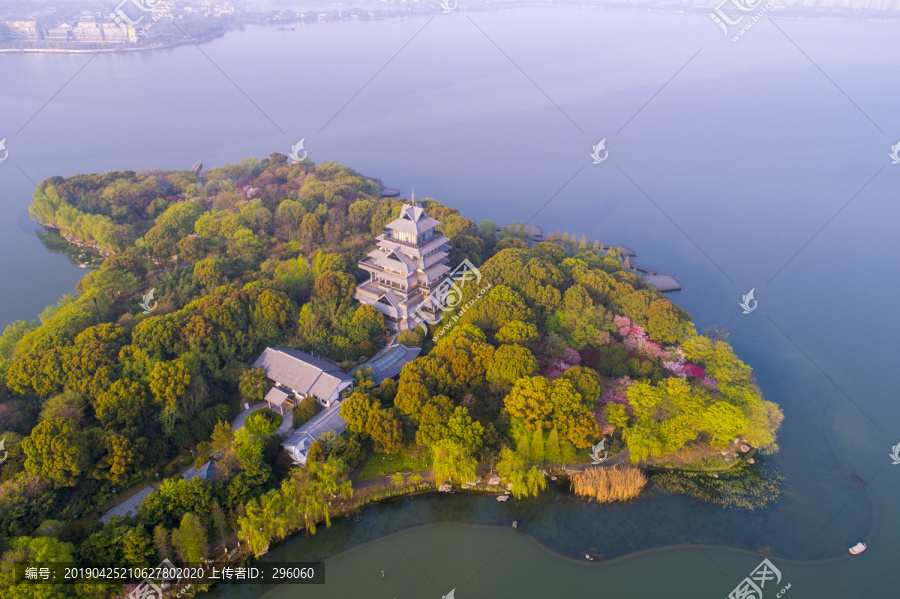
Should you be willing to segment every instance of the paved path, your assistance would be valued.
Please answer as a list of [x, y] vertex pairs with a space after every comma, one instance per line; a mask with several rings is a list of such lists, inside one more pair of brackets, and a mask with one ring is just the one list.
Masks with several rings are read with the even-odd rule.
[[286, 437], [292, 432], [293, 428], [292, 424], [293, 422], [293, 407], [291, 409], [285, 412], [282, 423], [279, 426], [276, 432], [280, 437]]
[[261, 402], [241, 412], [235, 419], [232, 424], [232, 430], [235, 431], [243, 426], [248, 416], [252, 413], [265, 408], [269, 406], [266, 402]]
[[[249, 415], [257, 411], [268, 407], [267, 402], [261, 402], [245, 410], [238, 415], [233, 422], [231, 427], [234, 432], [243, 427], [246, 420]], [[276, 432], [279, 436], [286, 437], [292, 429], [292, 409], [285, 411], [283, 419]]]
[[147, 485], [138, 492], [125, 499], [98, 519], [105, 524], [113, 515], [124, 516], [136, 516], [140, 505], [148, 495], [156, 490], [151, 485]]

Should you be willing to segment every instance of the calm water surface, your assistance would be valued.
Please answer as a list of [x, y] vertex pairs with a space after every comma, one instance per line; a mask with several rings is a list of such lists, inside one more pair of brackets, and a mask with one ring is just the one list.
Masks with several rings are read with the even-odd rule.
[[[900, 409], [897, 405], [898, 285], [897, 194], [900, 166], [890, 166], [888, 149], [900, 139], [900, 63], [893, 52], [900, 24], [827, 21], [761, 21], [737, 44], [727, 42], [704, 16], [559, 9], [520, 10], [391, 21], [297, 25], [294, 33], [250, 28], [202, 46], [119, 56], [0, 56], [0, 132], [11, 154], [0, 172], [0, 322], [31, 317], [73, 286], [83, 272], [41, 246], [25, 214], [35, 181], [57, 174], [143, 168], [187, 168], [199, 158], [209, 167], [287, 149], [303, 137], [313, 160], [335, 160], [459, 208], [467, 217], [533, 223], [635, 248], [640, 262], [679, 276], [686, 289], [671, 298], [691, 312], [699, 329], [725, 327], [740, 356], [753, 367], [761, 389], [785, 410], [779, 453], [765, 462], [785, 475], [788, 487], [777, 506], [760, 513], [727, 511], [650, 491], [628, 505], [597, 508], [556, 489], [520, 503], [468, 496], [424, 496], [365, 508], [359, 520], [342, 520], [310, 539], [300, 536], [272, 550], [267, 560], [329, 559], [323, 586], [218, 589], [216, 597], [440, 597], [455, 587], [459, 597], [725, 597], [768, 554], [791, 586], [785, 597], [895, 597], [900, 577], [894, 563], [900, 550], [900, 472], [887, 455], [900, 438]], [[591, 165], [590, 147], [604, 137], [610, 153], [603, 165]], [[759, 309], [743, 316], [737, 302], [754, 287]], [[861, 539], [870, 544], [867, 553], [852, 558], [845, 549]], [[578, 561], [585, 550], [603, 554], [611, 563]], [[528, 536], [510, 531], [511, 520], [527, 523]]]

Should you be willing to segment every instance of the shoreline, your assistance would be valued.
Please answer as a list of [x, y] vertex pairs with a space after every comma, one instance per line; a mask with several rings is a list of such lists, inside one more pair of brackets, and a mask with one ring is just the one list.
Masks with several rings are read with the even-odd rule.
[[[91, 49], [47, 48], [0, 48], [0, 54], [117, 54], [168, 49], [192, 43], [199, 44], [223, 37], [248, 25], [267, 27], [272, 29], [296, 22], [305, 23], [304, 18], [273, 23], [249, 22], [239, 24], [231, 28], [213, 35], [187, 39], [162, 45], [130, 47], [119, 45], [107, 48]], [[654, 6], [628, 9], [622, 5], [610, 3], [596, 4], [588, 6], [568, 3], [551, 7], [559, 9], [607, 10], [632, 13], [639, 12], [676, 15], [704, 15], [708, 9], [700, 7], [679, 8], [675, 6]], [[810, 21], [817, 20], [875, 23], [894, 23], [900, 21], [900, 12], [894, 11], [876, 15], [856, 16], [833, 14], [817, 14], [806, 16], [800, 10], [776, 14], [778, 18]], [[471, 10], [476, 13], [525, 8], [549, 8], [543, 4], [524, 4]], [[387, 20], [404, 19], [420, 16], [428, 16], [429, 12], [379, 16], [376, 20]], [[358, 19], [337, 19], [335, 20], [320, 20], [311, 22], [358, 22]], [[395, 191], [389, 187], [387, 191]]]
[[[453, 485], [447, 490], [433, 482], [426, 480], [416, 485], [398, 487], [391, 484], [387, 476], [360, 482], [384, 480], [384, 484], [360, 487], [363, 495], [358, 503], [352, 498], [349, 506], [341, 507], [328, 515], [332, 522], [357, 515], [363, 508], [378, 504], [383, 501], [436, 493], [443, 494], [463, 493], [470, 495], [502, 497], [513, 497], [505, 485], [492, 485], [482, 482], [471, 485]], [[302, 535], [311, 536], [302, 528], [291, 532], [283, 538], [273, 541], [258, 557], [245, 545], [238, 545], [237, 530], [231, 532], [225, 545], [217, 543], [210, 552], [217, 557], [214, 561], [218, 564], [224, 563], [249, 565], [257, 562], [271, 550]], [[592, 466], [611, 467], [619, 464], [599, 465], [589, 463], [573, 465], [558, 469], [545, 469], [547, 483], [569, 484], [573, 475]], [[667, 545], [628, 553], [598, 561], [596, 565], [612, 564], [634, 555], [666, 549]], [[646, 473], [653, 471], [665, 471], [693, 473], [708, 472], [704, 470], [686, 470], [661, 466], [644, 466], [639, 468]], [[218, 579], [207, 582], [188, 581], [192, 584], [197, 584], [195, 593], [189, 596], [196, 596], [201, 592], [208, 592], [217, 586]], [[757, 451], [753, 449], [726, 468], [707, 471], [711, 473], [727, 471], [745, 463]], [[401, 530], [366, 542], [325, 559], [325, 562], [357, 548], [405, 531]], [[536, 540], [532, 540], [553, 555], [574, 563], [587, 563], [559, 553]], [[164, 596], [168, 598], [177, 596], [176, 584], [166, 590]], [[727, 547], [711, 546], [717, 548], [746, 552], [746, 550]], [[603, 505], [595, 500], [583, 498], [587, 501]], [[529, 536], [525, 528], [518, 531]], [[469, 525], [463, 521], [455, 524]], [[830, 558], [831, 561], [844, 558]], [[325, 521], [317, 521], [317, 526]], [[220, 556], [224, 549], [228, 552]], [[608, 503], [624, 503], [618, 501]], [[186, 587], [178, 587], [181, 591]], [[481, 475], [482, 480], [487, 476]]]

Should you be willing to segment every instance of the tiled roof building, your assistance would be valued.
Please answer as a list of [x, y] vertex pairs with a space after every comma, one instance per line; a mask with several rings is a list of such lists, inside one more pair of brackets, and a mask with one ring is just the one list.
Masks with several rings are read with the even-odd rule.
[[377, 237], [378, 247], [359, 263], [359, 267], [370, 273], [370, 280], [358, 286], [354, 297], [362, 303], [375, 306], [384, 316], [387, 327], [394, 332], [414, 329], [421, 321], [413, 316], [421, 309], [428, 318], [433, 319], [441, 307], [434, 305], [429, 294], [438, 286], [448, 273], [448, 239], [435, 229], [440, 222], [424, 214], [424, 210], [413, 201], [402, 207], [399, 218], [388, 224], [382, 235]]
[[299, 403], [300, 399], [309, 395], [315, 397], [323, 407], [329, 407], [337, 400], [344, 389], [352, 386], [354, 379], [341, 371], [338, 365], [328, 361], [314, 357], [301, 351], [278, 347], [266, 349], [254, 363], [253, 368], [262, 368], [276, 384], [265, 397], [270, 406], [277, 407], [283, 413], [284, 402]]

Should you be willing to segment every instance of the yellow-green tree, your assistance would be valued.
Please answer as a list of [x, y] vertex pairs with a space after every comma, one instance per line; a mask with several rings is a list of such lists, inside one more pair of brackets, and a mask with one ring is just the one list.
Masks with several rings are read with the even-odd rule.
[[22, 447], [26, 455], [25, 467], [28, 471], [37, 475], [57, 488], [75, 485], [87, 467], [89, 453], [86, 439], [76, 422], [69, 418], [56, 418], [40, 422], [22, 442]]
[[390, 453], [399, 451], [402, 445], [402, 428], [400, 419], [393, 408], [385, 409], [378, 409], [371, 410], [366, 425], [366, 430], [375, 442], [375, 450], [381, 452], [388, 452]]
[[435, 479], [436, 483], [441, 484], [447, 482], [461, 484], [475, 479], [477, 462], [462, 444], [450, 439], [443, 439], [431, 446]]

